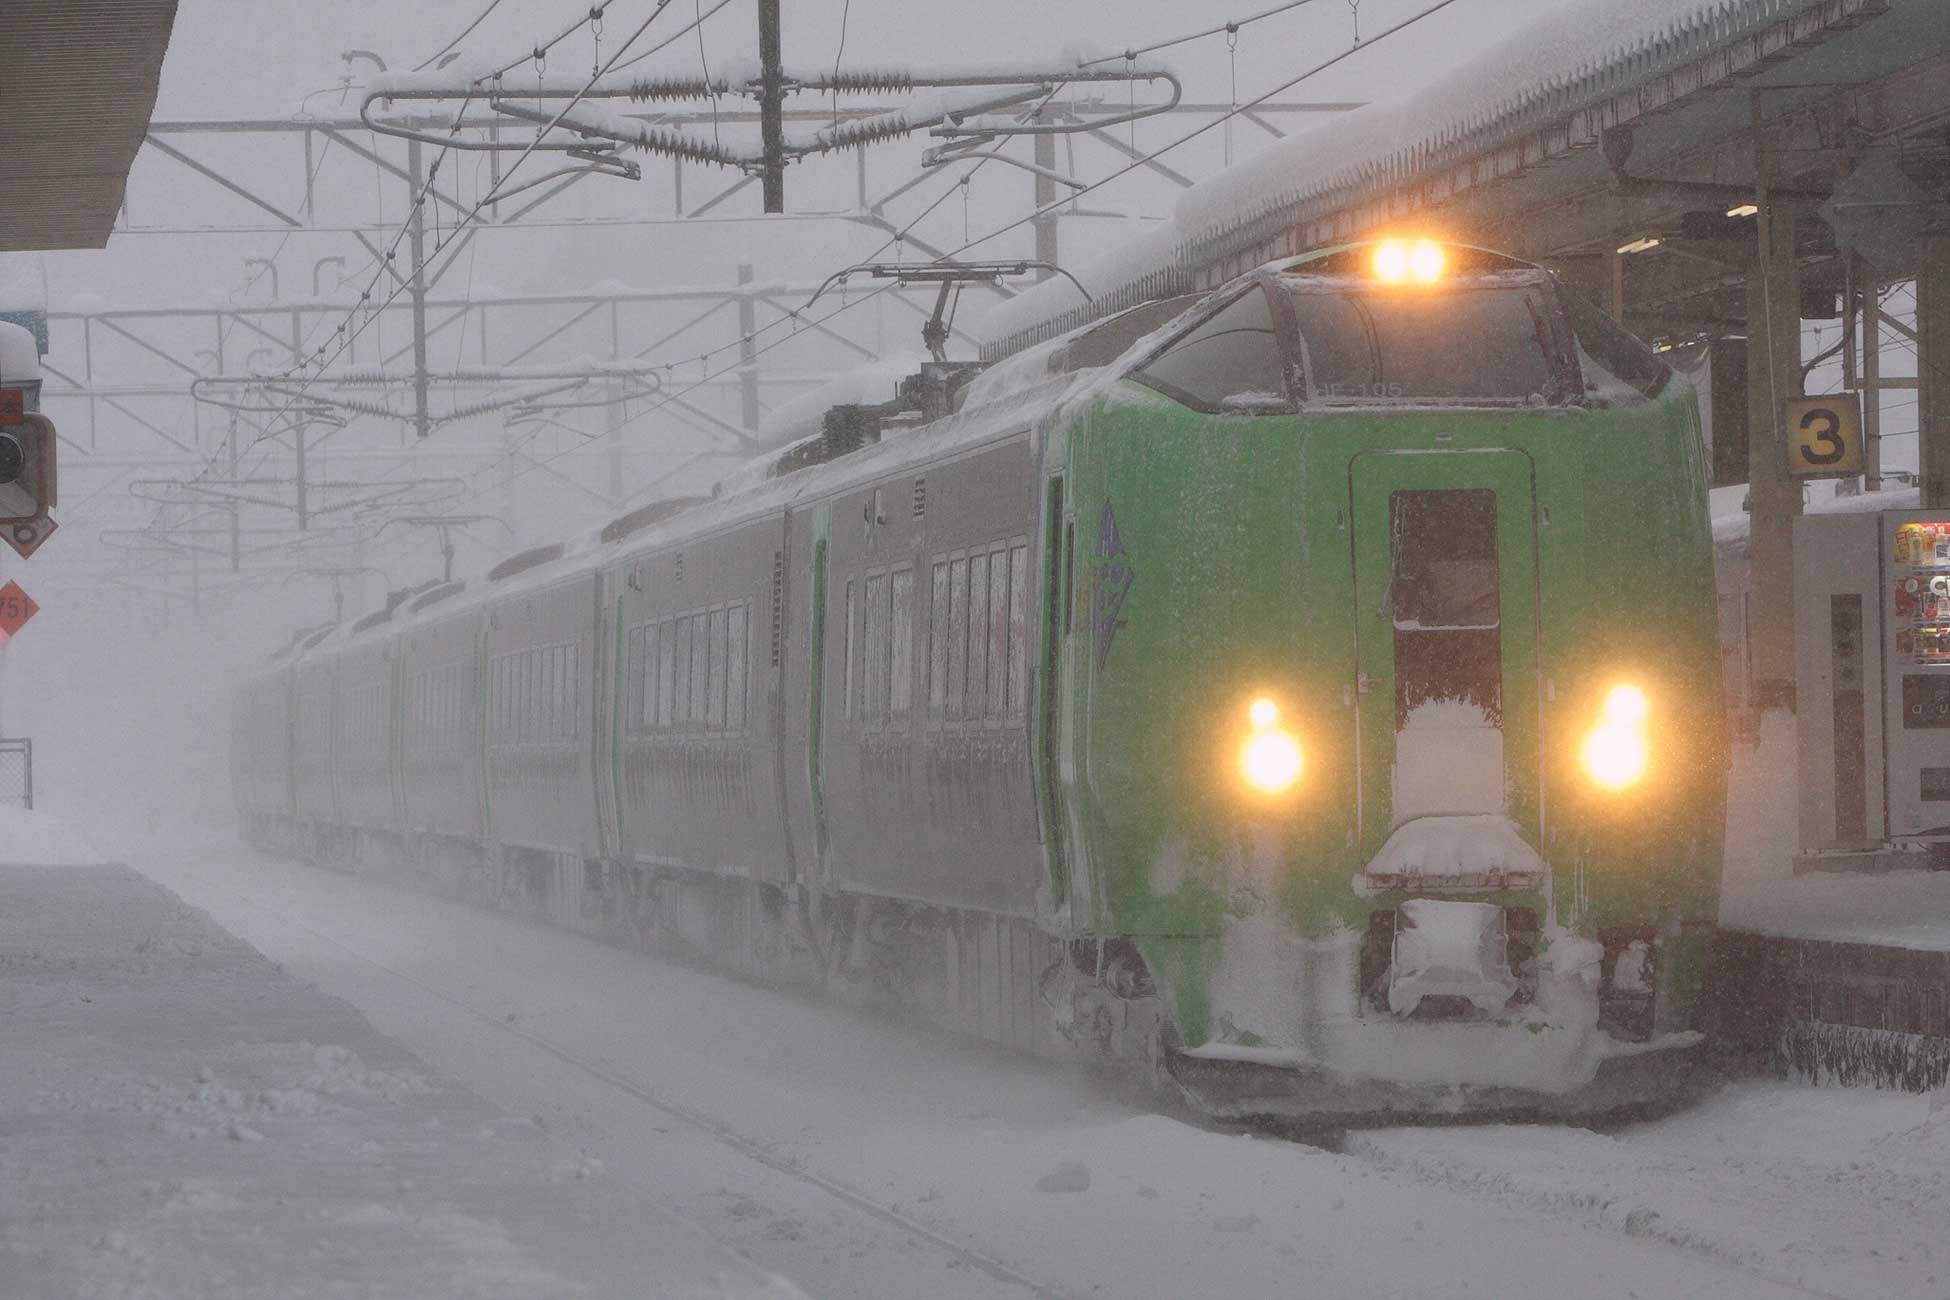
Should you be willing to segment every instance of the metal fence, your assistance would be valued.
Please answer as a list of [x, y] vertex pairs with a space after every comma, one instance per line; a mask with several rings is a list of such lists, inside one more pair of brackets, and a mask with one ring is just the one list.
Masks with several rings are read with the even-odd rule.
[[33, 755], [31, 738], [0, 738], [0, 804], [16, 805], [31, 810], [33, 803]]

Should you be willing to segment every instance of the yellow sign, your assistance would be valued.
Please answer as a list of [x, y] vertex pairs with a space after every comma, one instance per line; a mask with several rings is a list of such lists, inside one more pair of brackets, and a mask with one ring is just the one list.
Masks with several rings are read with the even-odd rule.
[[1796, 477], [1848, 476], [1862, 472], [1861, 406], [1859, 393], [1850, 392], [1816, 397], [1792, 398], [1784, 400], [1784, 418], [1789, 437], [1789, 473]]

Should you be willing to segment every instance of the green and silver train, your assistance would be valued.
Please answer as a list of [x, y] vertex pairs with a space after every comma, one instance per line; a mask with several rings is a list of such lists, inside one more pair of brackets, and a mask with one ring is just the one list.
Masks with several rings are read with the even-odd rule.
[[238, 802], [258, 838], [330, 860], [402, 864], [453, 887], [629, 941], [664, 935], [746, 973], [905, 1003], [977, 1035], [1030, 1050], [1077, 1051], [1176, 1085], [1213, 1112], [1354, 1115], [1462, 1109], [1604, 1110], [1663, 1092], [1700, 1050], [1693, 1015], [1717, 903], [1726, 762], [1711, 551], [1695, 393], [1648, 349], [1541, 269], [1482, 249], [1392, 240], [1275, 262], [1206, 295], [1142, 306], [972, 373], [930, 366], [885, 407], [832, 410], [821, 433], [726, 482], [717, 496], [625, 516], [589, 539], [514, 556], [475, 588], [450, 583], [293, 648], [238, 696]]

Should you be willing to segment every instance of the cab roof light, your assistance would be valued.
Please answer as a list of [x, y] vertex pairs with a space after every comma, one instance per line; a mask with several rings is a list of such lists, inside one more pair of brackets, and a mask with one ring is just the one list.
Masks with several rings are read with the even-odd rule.
[[1388, 284], [1432, 283], [1441, 278], [1447, 264], [1447, 255], [1437, 242], [1425, 239], [1413, 241], [1389, 240], [1378, 244], [1371, 267], [1376, 278]]

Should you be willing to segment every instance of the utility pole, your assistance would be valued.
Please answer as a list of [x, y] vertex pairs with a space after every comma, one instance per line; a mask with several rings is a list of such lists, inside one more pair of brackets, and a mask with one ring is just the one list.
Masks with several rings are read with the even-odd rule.
[[411, 293], [414, 352], [415, 427], [418, 437], [425, 439], [430, 431], [428, 395], [429, 385], [427, 356], [426, 285], [424, 269], [425, 204], [422, 200], [425, 183], [422, 167], [422, 145], [417, 139], [409, 142], [408, 161], [411, 180], [409, 223], [412, 264]]
[[[624, 480], [623, 389], [620, 379], [612, 379], [605, 386], [607, 401], [605, 408], [608, 444], [608, 496], [613, 506], [620, 509], [625, 498]], [[611, 361], [620, 359], [620, 323], [618, 306], [613, 301], [610, 305]]]
[[[1056, 165], [1056, 142], [1053, 134], [1042, 133], [1032, 136], [1034, 163], [1039, 170], [1034, 174], [1034, 205], [1039, 215], [1032, 219], [1036, 260], [1053, 267], [1059, 265], [1057, 215], [1054, 211], [1044, 211], [1056, 200], [1056, 185], [1051, 175]], [[1038, 281], [1050, 278], [1056, 272], [1045, 269], [1038, 272]]]
[[760, 103], [763, 155], [762, 175], [764, 212], [781, 213], [785, 211], [783, 178], [784, 161], [783, 102], [784, 98], [780, 30], [780, 0], [758, 0], [759, 47], [762, 76]]
[[[240, 573], [241, 533], [241, 502], [233, 502], [229, 508], [230, 569], [233, 574]], [[239, 456], [238, 421], [234, 412], [231, 417], [227, 440], [228, 477], [233, 484], [237, 482], [239, 470]]]
[[301, 417], [294, 425], [295, 456], [296, 512], [297, 529], [302, 532], [308, 529], [308, 507], [306, 473], [306, 424]]

